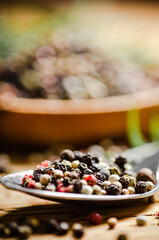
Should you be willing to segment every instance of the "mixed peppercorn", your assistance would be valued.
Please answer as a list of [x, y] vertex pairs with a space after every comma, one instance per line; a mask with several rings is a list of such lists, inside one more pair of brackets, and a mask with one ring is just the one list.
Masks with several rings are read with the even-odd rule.
[[70, 193], [95, 194], [98, 195], [125, 195], [139, 193], [143, 193], [152, 190], [154, 187], [155, 181], [155, 177], [153, 173], [150, 169], [144, 168], [139, 171], [137, 175], [131, 170], [126, 170], [131, 168], [127, 162], [126, 157], [118, 156], [109, 164], [95, 156], [93, 156], [89, 153], [86, 153], [79, 151], [64, 150], [61, 154], [60, 158], [53, 161], [46, 160], [39, 165], [37, 167], [33, 172], [33, 175], [25, 175], [22, 180], [22, 186], [28, 188], [41, 189], [50, 191], [54, 191]]
[[91, 46], [81, 35], [77, 36], [71, 33], [60, 34], [54, 35], [49, 42], [39, 47], [31, 53], [27, 54], [21, 54], [0, 64], [0, 94], [11, 92], [11, 94], [19, 97], [32, 98], [61, 99], [85, 99], [94, 98], [94, 99], [140, 91], [158, 86], [158, 74], [152, 74], [151, 71], [142, 66], [131, 62], [123, 63], [110, 59], [107, 55]]

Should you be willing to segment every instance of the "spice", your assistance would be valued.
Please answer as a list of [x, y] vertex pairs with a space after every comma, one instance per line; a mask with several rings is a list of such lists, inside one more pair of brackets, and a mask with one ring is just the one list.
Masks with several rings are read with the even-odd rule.
[[93, 213], [89, 215], [88, 218], [89, 222], [97, 225], [101, 223], [102, 221], [102, 216], [98, 213]]
[[84, 233], [83, 226], [79, 223], [74, 223], [72, 226], [73, 234], [75, 238], [81, 238], [82, 237]]
[[111, 184], [107, 186], [106, 191], [108, 195], [119, 195], [121, 193], [121, 189], [116, 185], [115, 184]]
[[118, 235], [117, 240], [128, 240], [128, 236], [126, 234], [122, 233], [123, 234], [119, 234], [119, 237]]
[[156, 180], [155, 181], [155, 176], [152, 171], [151, 169], [146, 168], [142, 168], [138, 173], [136, 177], [137, 181], [150, 181], [155, 184]]
[[87, 183], [87, 184], [91, 186], [96, 185], [97, 181], [97, 179], [94, 175], [90, 175], [85, 179]]
[[46, 174], [45, 174], [41, 176], [40, 181], [41, 184], [46, 185], [49, 183], [50, 183], [51, 179], [50, 175]]
[[123, 177], [120, 177], [119, 182], [121, 183], [123, 188], [127, 188], [129, 184], [129, 178], [125, 176], [121, 176]]
[[147, 224], [147, 220], [146, 216], [142, 215], [138, 215], [136, 219], [136, 220], [138, 226], [143, 226]]
[[117, 218], [113, 217], [112, 217], [107, 220], [107, 224], [108, 224], [110, 229], [116, 228], [114, 227], [116, 226], [118, 222]]
[[146, 192], [147, 188], [146, 190], [146, 182], [142, 181], [138, 181], [135, 188], [135, 192], [138, 193], [142, 193]]
[[61, 159], [63, 159], [68, 160], [72, 162], [74, 158], [75, 157], [73, 152], [70, 150], [66, 149], [61, 153], [61, 157], [60, 155]]
[[93, 192], [93, 190], [91, 186], [87, 185], [86, 186], [82, 186], [81, 194], [82, 192], [82, 194], [86, 194], [91, 195]]
[[110, 176], [108, 180], [108, 181], [112, 182], [110, 183], [116, 182], [120, 179], [119, 175], [115, 174], [114, 174], [110, 175]]
[[61, 222], [59, 225], [59, 229], [58, 234], [61, 235], [66, 235], [69, 229], [69, 224], [65, 222]]

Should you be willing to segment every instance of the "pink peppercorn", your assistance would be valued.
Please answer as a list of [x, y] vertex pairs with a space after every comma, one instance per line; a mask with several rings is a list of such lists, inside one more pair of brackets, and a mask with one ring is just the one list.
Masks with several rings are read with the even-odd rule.
[[85, 179], [88, 185], [92, 186], [96, 185], [97, 181], [97, 179], [94, 175], [90, 175]]
[[89, 222], [97, 225], [101, 223], [102, 219], [102, 216], [98, 213], [93, 213], [89, 215], [88, 218]]
[[30, 188], [35, 188], [35, 181], [31, 179], [29, 182], [27, 187]]
[[40, 165], [36, 166], [38, 167], [43, 166], [45, 168], [49, 166], [50, 161], [48, 160], [43, 161]]
[[64, 187], [62, 182], [60, 182], [59, 184], [58, 182], [57, 191], [60, 192], [66, 192], [66, 187]]

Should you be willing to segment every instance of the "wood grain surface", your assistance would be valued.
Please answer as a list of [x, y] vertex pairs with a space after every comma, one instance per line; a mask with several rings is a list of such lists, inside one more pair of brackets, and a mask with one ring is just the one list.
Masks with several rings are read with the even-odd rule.
[[[43, 200], [21, 193], [13, 191], [6, 189], [2, 186], [0, 186], [0, 215], [1, 219], [5, 222], [16, 219], [19, 216], [25, 215], [26, 216], [34, 216], [41, 220], [45, 220], [51, 217], [55, 217], [58, 221], [67, 221], [71, 224], [75, 222], [79, 222], [83, 224], [85, 229], [85, 233], [83, 239], [87, 240], [92, 239], [104, 240], [105, 239], [116, 240], [119, 233], [124, 233], [128, 234], [130, 240], [151, 240], [155, 240], [159, 239], [159, 228], [158, 221], [155, 217], [156, 211], [159, 211], [159, 192], [155, 195], [156, 201], [155, 203], [149, 203], [148, 200], [140, 201], [132, 203], [126, 205], [103, 207], [98, 208], [86, 206], [68, 205], [49, 201]], [[49, 234], [40, 234], [33, 235], [29, 238], [30, 240], [43, 239], [73, 239], [72, 232], [71, 230], [66, 236], [61, 237]], [[103, 217], [103, 223], [97, 226], [93, 226], [89, 224], [87, 218], [88, 214], [94, 212], [99, 212]], [[10, 170], [14, 172], [30, 169], [34, 168], [33, 164], [14, 164]], [[147, 216], [148, 222], [146, 226], [142, 227], [136, 226], [136, 215], [143, 214]], [[110, 231], [106, 223], [106, 219], [110, 217], [117, 217], [119, 221], [115, 229]]]

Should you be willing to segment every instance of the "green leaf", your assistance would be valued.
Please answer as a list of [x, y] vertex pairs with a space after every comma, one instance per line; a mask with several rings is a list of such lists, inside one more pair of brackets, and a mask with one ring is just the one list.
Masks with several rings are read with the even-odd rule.
[[153, 113], [150, 120], [150, 134], [152, 141], [159, 141], [159, 113]]

